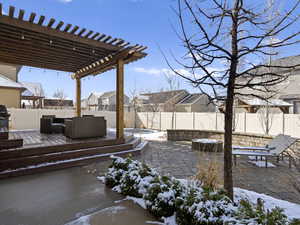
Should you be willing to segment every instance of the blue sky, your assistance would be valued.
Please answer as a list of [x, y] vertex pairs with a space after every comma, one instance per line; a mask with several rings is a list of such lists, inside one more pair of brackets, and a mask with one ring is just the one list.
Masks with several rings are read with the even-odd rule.
[[[39, 15], [45, 15], [48, 19], [52, 17], [56, 19], [56, 25], [59, 20], [92, 30], [126, 40], [133, 44], [139, 44], [148, 46], [147, 52], [148, 56], [141, 60], [125, 66], [125, 91], [128, 95], [131, 90], [144, 91], [158, 91], [168, 87], [163, 71], [167, 71], [168, 67], [159, 49], [160, 46], [165, 53], [172, 51], [176, 57], [181, 57], [185, 54], [181, 44], [171, 25], [178, 25], [178, 19], [173, 11], [170, 7], [176, 7], [177, 0], [0, 0], [3, 4], [6, 13], [9, 5], [13, 5], [18, 9], [25, 9], [27, 19], [31, 11], [35, 12]], [[18, 77], [22, 81], [41, 82], [44, 88], [47, 96], [51, 98], [56, 89], [63, 89], [69, 98], [74, 98], [75, 92], [75, 81], [71, 79], [69, 73], [27, 67], [23, 67]], [[110, 91], [115, 89], [115, 70], [100, 75], [96, 77], [88, 77], [83, 80], [82, 85], [83, 97], [87, 97], [91, 91], [100, 92]], [[198, 92], [198, 89], [194, 89], [185, 80], [178, 78], [180, 84], [180, 88], [187, 89], [191, 92]], [[296, 48], [290, 48], [290, 50], [281, 52], [281, 56], [292, 55], [299, 54]], [[290, 7], [290, 2], [295, 0], [288, 0], [283, 4]], [[255, 4], [257, 0], [249, 0], [248, 3]], [[256, 59], [251, 59], [254, 63]]]
[[[173, 0], [39, 0], [2, 0], [4, 11], [8, 11], [8, 6], [13, 5], [18, 9], [25, 9], [27, 18], [30, 12], [35, 12], [39, 15], [44, 15], [48, 18], [53, 16], [57, 21], [61, 20], [68, 23], [110, 35], [113, 37], [119, 37], [133, 44], [141, 44], [149, 47], [146, 51], [149, 55], [145, 58], [141, 60], [125, 66], [125, 92], [128, 93], [135, 88], [139, 91], [146, 90], [156, 91], [168, 87], [164, 76], [161, 71], [168, 68], [158, 47], [159, 45], [166, 51], [172, 50], [175, 54], [181, 54], [180, 43], [173, 30], [171, 24], [177, 22], [174, 12], [170, 9], [177, 2]], [[56, 89], [60, 88], [64, 90], [70, 98], [74, 98], [75, 92], [75, 82], [70, 77], [68, 73], [34, 68], [23, 67], [19, 75], [19, 80], [24, 81], [39, 82], [43, 84], [47, 96], [51, 97]], [[85, 78], [82, 84], [83, 98], [93, 91], [100, 92], [115, 90], [115, 70], [100, 75], [96, 77]], [[192, 88], [183, 79], [180, 82], [182, 88]]]

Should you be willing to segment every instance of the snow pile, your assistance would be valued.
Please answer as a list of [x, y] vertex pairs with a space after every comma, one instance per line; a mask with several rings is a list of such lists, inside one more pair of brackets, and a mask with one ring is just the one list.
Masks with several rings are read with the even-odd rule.
[[159, 131], [151, 130], [151, 132], [143, 133], [135, 133], [134, 136], [137, 137], [143, 138], [144, 140], [161, 141], [166, 141], [167, 139], [167, 133], [164, 131]]
[[[266, 167], [266, 162], [265, 161], [261, 161], [260, 160], [256, 161], [247, 161], [250, 163], [258, 167]], [[274, 167], [272, 168], [276, 167], [273, 163], [269, 162], [267, 162], [267, 166], [269, 168]]]
[[[249, 224], [254, 225], [258, 224], [291, 225], [299, 224], [299, 222], [291, 222], [292, 218], [300, 217], [300, 213], [296, 210], [292, 212], [290, 211], [285, 215], [283, 210], [289, 210], [296, 207], [285, 201], [274, 201], [274, 199], [267, 196], [257, 194], [257, 196], [250, 192], [243, 192], [242, 189], [237, 189], [236, 194], [237, 201], [233, 202], [228, 198], [222, 190], [214, 191], [204, 187], [197, 181], [186, 181], [159, 175], [155, 170], [140, 162], [127, 158], [113, 157], [113, 162], [104, 178], [98, 178], [102, 180], [115, 191], [121, 193], [148, 210], [155, 216], [161, 219], [165, 225], [179, 225], [224, 224]], [[265, 200], [267, 204], [263, 205], [262, 200]], [[274, 206], [278, 204], [282, 209]], [[257, 201], [258, 197], [261, 200]], [[293, 204], [299, 207], [299, 205]]]

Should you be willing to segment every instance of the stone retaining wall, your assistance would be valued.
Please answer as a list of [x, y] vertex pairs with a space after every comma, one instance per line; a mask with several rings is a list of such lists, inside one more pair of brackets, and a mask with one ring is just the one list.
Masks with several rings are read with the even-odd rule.
[[[195, 138], [203, 138], [214, 139], [223, 141], [224, 132], [219, 131], [203, 130], [167, 130], [167, 134], [168, 140], [175, 141], [190, 141]], [[233, 133], [233, 145], [248, 146], [262, 146], [267, 144], [273, 137], [274, 136], [261, 135], [253, 134], [237, 133]], [[295, 148], [300, 149], [300, 141], [297, 141]]]

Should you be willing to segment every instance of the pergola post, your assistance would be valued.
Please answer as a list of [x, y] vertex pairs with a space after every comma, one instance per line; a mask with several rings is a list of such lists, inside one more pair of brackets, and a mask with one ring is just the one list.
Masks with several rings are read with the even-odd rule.
[[80, 78], [76, 78], [76, 116], [79, 117], [81, 116], [81, 80]]
[[117, 62], [116, 79], [116, 135], [117, 139], [122, 140], [124, 139], [124, 63], [123, 59], [119, 59]]

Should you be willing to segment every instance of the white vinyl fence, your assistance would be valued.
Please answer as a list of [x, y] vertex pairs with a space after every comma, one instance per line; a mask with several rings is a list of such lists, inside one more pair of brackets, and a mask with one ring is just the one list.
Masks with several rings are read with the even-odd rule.
[[[10, 115], [10, 129], [14, 130], [35, 129], [40, 129], [40, 118], [44, 115], [55, 115], [58, 117], [68, 118], [69, 117], [74, 117], [76, 113], [75, 110], [70, 110], [62, 109], [64, 110], [54, 109], [13, 109], [8, 109]], [[107, 121], [107, 127], [111, 128], [115, 128], [116, 124], [116, 112], [98, 111], [82, 111], [82, 114], [100, 116], [104, 116]], [[125, 112], [125, 127], [134, 127], [134, 112]]]
[[[224, 131], [224, 115], [221, 113], [206, 113], [170, 112], [142, 112], [137, 115], [138, 121], [137, 123], [139, 127], [145, 128], [162, 130], [173, 129], [185, 129], [208, 130], [213, 130]], [[269, 135], [285, 134], [300, 138], [300, 114], [271, 114], [269, 120]], [[235, 116], [235, 121], [234, 126], [236, 132], [261, 134], [266, 134], [265, 124], [267, 119], [258, 113], [237, 113]]]
[[[136, 127], [161, 130], [174, 129], [185, 129], [208, 130], [213, 130], [224, 131], [224, 115], [221, 113], [208, 113], [162, 112], [143, 112], [139, 113], [135, 116], [134, 112], [125, 112], [124, 118], [125, 120], [125, 127]], [[7, 109], [11, 115], [10, 120], [10, 128], [14, 130], [35, 129], [39, 129], [40, 119], [43, 115], [54, 115], [65, 118], [75, 116], [75, 110], [64, 110], [42, 109], [11, 109]], [[300, 114], [272, 114], [269, 119], [270, 127], [269, 135], [276, 135], [281, 133], [290, 135], [294, 137], [300, 137]], [[266, 134], [264, 127], [265, 119], [258, 113], [237, 113], [235, 116], [235, 121], [234, 126], [236, 132], [262, 134]], [[86, 114], [106, 117], [108, 128], [114, 128], [116, 125], [116, 112], [100, 111], [83, 111], [82, 114]]]

